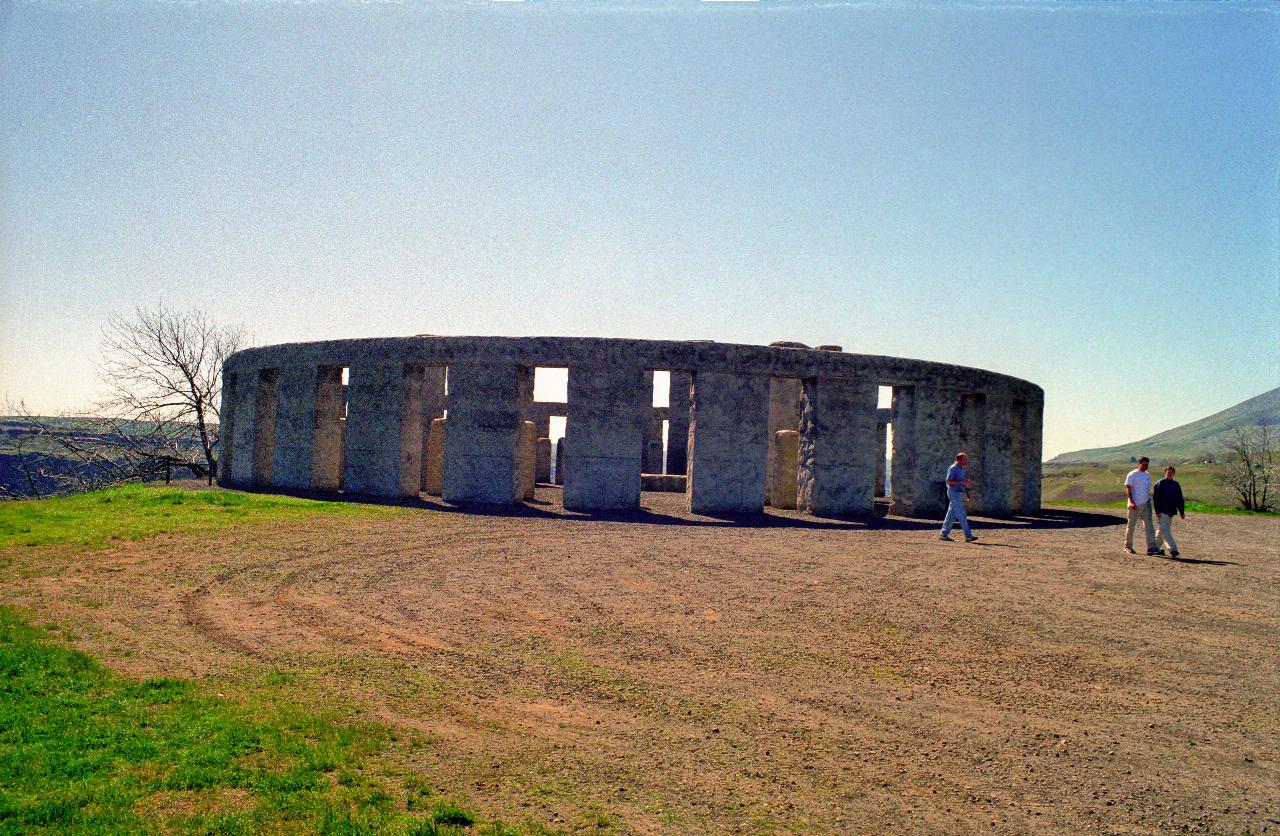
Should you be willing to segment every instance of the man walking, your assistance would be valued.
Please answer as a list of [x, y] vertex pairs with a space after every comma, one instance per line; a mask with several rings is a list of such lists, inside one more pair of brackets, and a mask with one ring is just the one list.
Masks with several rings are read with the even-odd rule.
[[951, 541], [950, 532], [954, 524], [958, 522], [962, 528], [966, 542], [973, 542], [978, 539], [972, 532], [965, 508], [967, 489], [973, 487], [973, 482], [967, 475], [968, 458], [966, 453], [960, 451], [955, 458], [955, 462], [948, 470], [946, 476], [946, 486], [948, 505], [942, 526], [940, 540]]
[[1176, 472], [1175, 467], [1169, 466], [1164, 469], [1164, 477], [1155, 484], [1153, 491], [1153, 505], [1158, 522], [1157, 553], [1163, 556], [1166, 545], [1170, 551], [1169, 556], [1176, 558], [1180, 555], [1172, 533], [1173, 516], [1176, 512], [1185, 521], [1185, 504], [1180, 484], [1173, 478]]
[[1136, 555], [1133, 545], [1134, 530], [1139, 518], [1143, 522], [1147, 543], [1147, 555], [1152, 556], [1158, 554], [1150, 501], [1151, 497], [1151, 477], [1149, 473], [1149, 460], [1146, 456], [1139, 458], [1137, 468], [1127, 475], [1124, 483], [1128, 499], [1128, 515], [1125, 539], [1125, 552]]

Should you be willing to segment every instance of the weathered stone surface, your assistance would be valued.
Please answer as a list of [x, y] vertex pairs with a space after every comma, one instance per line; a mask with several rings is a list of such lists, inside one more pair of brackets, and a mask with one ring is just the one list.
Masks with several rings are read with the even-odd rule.
[[253, 434], [252, 485], [257, 488], [270, 487], [273, 483], [273, 471], [275, 436], [276, 406], [276, 392], [278, 377], [278, 369], [263, 369], [258, 376]]
[[[540, 438], [552, 415], [568, 415], [568, 405], [532, 403], [532, 369], [537, 366], [636, 371], [642, 382], [637, 396], [598, 396], [594, 421], [604, 427], [636, 420], [639, 427], [623, 455], [589, 453], [594, 441], [586, 438], [580, 460], [596, 470], [582, 484], [625, 486], [615, 496], [580, 501], [633, 508], [638, 499], [640, 469], [657, 469], [652, 441], [654, 423], [669, 420], [666, 470], [673, 475], [688, 470], [691, 373], [703, 379], [705, 393], [719, 380], [790, 378], [808, 380], [857, 379], [891, 386], [895, 389], [893, 478], [894, 512], [941, 514], [944, 468], [962, 445], [972, 454], [977, 488], [972, 507], [985, 513], [1033, 512], [1039, 509], [1043, 390], [1006, 375], [945, 364], [799, 347], [761, 347], [701, 341], [682, 342], [581, 338], [416, 337], [273, 345], [237, 352], [225, 362], [219, 483], [239, 487], [342, 490], [404, 496], [427, 484], [429, 425], [447, 406], [451, 421], [442, 491], [460, 500], [512, 502], [525, 494], [519, 462], [523, 421], [533, 421]], [[759, 422], [745, 410], [739, 426], [704, 411], [703, 475], [723, 473], [725, 486], [690, 475], [691, 506], [752, 509], [756, 502], [739, 490], [766, 468], [772, 437], [768, 415]], [[861, 466], [847, 463], [830, 468], [831, 507], [860, 507]], [[652, 408], [647, 370], [673, 369], [670, 407]], [[862, 440], [878, 471], [880, 438], [874, 427]], [[724, 458], [715, 452], [720, 436], [733, 439]], [[809, 473], [821, 471], [819, 441]], [[571, 455], [559, 472], [568, 477], [576, 468]], [[765, 458], [755, 464], [752, 448], [763, 444]], [[343, 368], [350, 369], [350, 386], [341, 385]], [[450, 391], [445, 396], [443, 380], [447, 365]], [[769, 399], [758, 394], [763, 412]]]
[[691, 373], [681, 371], [670, 371], [670, 379], [666, 460], [666, 473], [676, 475], [683, 475], [687, 472], [690, 405]]
[[521, 430], [520, 405], [522, 366], [510, 363], [459, 362], [449, 365], [449, 392], [443, 488], [442, 494], [445, 501], [511, 504], [520, 500], [518, 462]]
[[805, 379], [803, 387], [798, 461], [799, 507], [819, 516], [830, 516], [871, 513], [874, 504], [875, 460], [876, 445], [874, 435], [877, 418], [878, 386], [871, 380], [824, 377]]
[[276, 414], [274, 450], [271, 485], [297, 491], [311, 489], [313, 480], [313, 446], [315, 441], [317, 368], [309, 365], [291, 365], [280, 368], [276, 392]]
[[560, 485], [564, 484], [564, 459], [566, 447], [564, 436], [556, 442], [555, 459], [556, 464], [555, 468], [554, 479], [555, 484]]
[[772, 447], [773, 452], [771, 482], [772, 487], [771, 506], [783, 509], [796, 509], [798, 500], [798, 453], [800, 433], [796, 430], [779, 430], [774, 435]]
[[876, 466], [875, 497], [885, 496], [885, 486], [887, 475], [887, 422], [878, 419], [876, 427]]
[[312, 447], [312, 489], [324, 491], [336, 491], [341, 488], [343, 467], [346, 391], [342, 379], [342, 367], [321, 365], [316, 368], [315, 411], [315, 424]]
[[588, 511], [634, 509], [640, 506], [641, 451], [647, 430], [653, 390], [644, 388], [645, 373], [642, 368], [625, 366], [595, 367], [570, 366], [568, 377], [568, 413], [567, 426], [571, 428], [573, 443], [567, 450], [565, 460], [564, 505], [567, 509]]
[[[427, 447], [429, 439], [431, 422], [443, 417], [447, 404], [446, 386], [447, 382], [447, 366], [427, 366], [424, 370], [422, 389], [422, 423], [423, 421], [420, 490], [428, 493], [428, 475], [429, 457]], [[433, 495], [439, 495], [438, 489]]]
[[435, 418], [430, 425], [426, 450], [425, 472], [426, 474], [424, 490], [428, 495], [441, 496], [443, 492], [444, 466], [445, 456], [446, 418]]
[[524, 421], [522, 425], [520, 472], [521, 476], [521, 495], [524, 500], [531, 500], [535, 497], [536, 477], [536, 449], [535, 424], [531, 421]]
[[961, 391], [924, 386], [895, 387], [893, 406], [893, 493], [890, 509], [892, 513], [910, 516], [940, 517], [945, 510], [945, 475], [961, 445]]
[[551, 439], [547, 437], [539, 437], [536, 441], [536, 481], [543, 484], [551, 482]]
[[419, 365], [391, 362], [352, 365], [349, 372], [347, 419], [345, 423], [343, 489], [348, 492], [378, 496], [416, 496], [420, 490], [422, 442], [422, 386], [424, 368]]
[[643, 491], [681, 493], [687, 492], [687, 476], [675, 474], [642, 474], [641, 483]]
[[694, 376], [692, 417], [690, 423], [690, 449], [689, 486], [690, 508], [693, 513], [742, 513], [759, 512], [763, 510], [768, 439], [768, 376], [698, 371]]
[[647, 474], [661, 475], [663, 471], [663, 443], [661, 439], [650, 439], [645, 442], [642, 466], [642, 473]]
[[[798, 430], [800, 425], [800, 411], [802, 384], [799, 378], [771, 378], [769, 389], [769, 405], [768, 420], [769, 448], [767, 462], [766, 503], [772, 504], [773, 476], [776, 472], [775, 464], [777, 455], [778, 432], [782, 430]], [[794, 500], [790, 506], [777, 506], [795, 508]]]

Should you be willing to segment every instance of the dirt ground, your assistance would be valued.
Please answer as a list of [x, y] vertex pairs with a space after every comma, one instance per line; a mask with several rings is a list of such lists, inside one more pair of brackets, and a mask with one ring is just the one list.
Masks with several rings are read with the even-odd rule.
[[219, 676], [247, 665], [294, 671], [303, 686], [340, 696], [426, 745], [402, 745], [394, 755], [485, 816], [567, 830], [611, 829], [623, 832], [1280, 832], [1280, 519], [1194, 515], [1176, 529], [1184, 555], [1179, 561], [1123, 554], [1119, 512], [1047, 511], [1043, 518], [976, 522], [980, 543], [938, 542], [935, 522], [905, 520], [825, 521], [783, 512], [735, 520], [690, 516], [678, 495], [645, 494], [641, 513], [593, 518], [563, 512], [556, 489], [540, 488], [536, 506], [512, 513], [460, 513], [435, 501], [379, 519], [327, 519], [227, 530], [210, 542], [169, 536], [81, 555], [32, 548], [0, 572], [0, 598], [74, 627], [78, 645], [116, 667], [141, 675]]

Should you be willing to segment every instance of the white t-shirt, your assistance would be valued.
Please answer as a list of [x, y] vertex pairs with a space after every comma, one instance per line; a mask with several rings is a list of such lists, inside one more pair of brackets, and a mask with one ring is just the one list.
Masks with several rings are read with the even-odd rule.
[[1135, 505], [1140, 506], [1150, 501], [1151, 495], [1151, 476], [1149, 472], [1135, 469], [1126, 476], [1125, 485], [1131, 487], [1132, 499]]

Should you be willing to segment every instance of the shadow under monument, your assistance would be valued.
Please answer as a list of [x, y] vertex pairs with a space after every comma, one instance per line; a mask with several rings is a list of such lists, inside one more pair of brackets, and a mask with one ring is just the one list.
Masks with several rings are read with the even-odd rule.
[[[672, 526], [717, 527], [761, 529], [803, 529], [827, 531], [866, 530], [937, 531], [941, 519], [889, 516], [887, 502], [877, 501], [875, 514], [817, 517], [797, 512], [769, 508], [762, 512], [737, 514], [721, 513], [713, 514], [669, 513], [652, 508], [652, 497], [673, 495], [648, 492], [642, 493], [642, 506], [637, 510], [588, 512], [567, 510], [559, 503], [536, 499], [508, 505], [473, 502], [448, 502], [433, 496], [389, 498], [343, 492], [291, 491], [272, 489], [272, 493], [302, 498], [397, 507], [419, 508], [437, 512], [508, 518], [555, 519]], [[982, 530], [1037, 530], [1098, 528], [1125, 525], [1125, 519], [1114, 515], [1073, 510], [1051, 509], [1038, 514], [973, 518]], [[539, 490], [555, 490], [559, 487], [539, 483]]]

